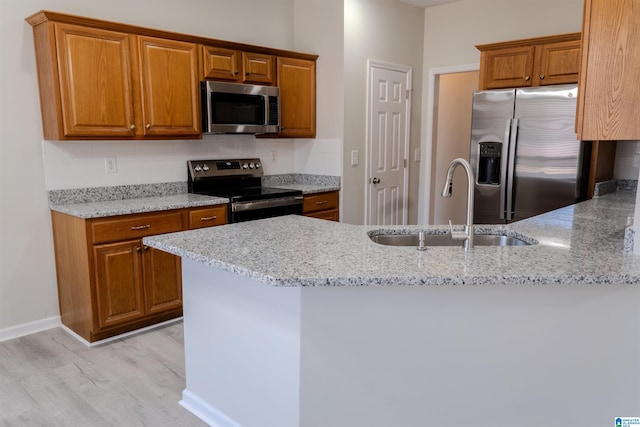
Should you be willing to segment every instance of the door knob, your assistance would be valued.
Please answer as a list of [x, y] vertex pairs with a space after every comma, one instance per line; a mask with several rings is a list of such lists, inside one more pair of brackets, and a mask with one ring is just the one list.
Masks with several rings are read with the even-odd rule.
[[376, 177], [372, 179], [372, 183], [375, 184], [376, 184], [380, 183], [380, 179]]

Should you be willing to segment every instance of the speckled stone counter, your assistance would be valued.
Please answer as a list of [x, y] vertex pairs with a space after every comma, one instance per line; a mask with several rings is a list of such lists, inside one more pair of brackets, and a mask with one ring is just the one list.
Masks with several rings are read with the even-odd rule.
[[[577, 283], [581, 284], [640, 283], [640, 257], [623, 251], [625, 227], [634, 210], [635, 194], [631, 192], [617, 192], [505, 226], [490, 226], [507, 234], [522, 235], [539, 243], [534, 245], [515, 247], [477, 247], [465, 254], [460, 247], [431, 247], [422, 253], [413, 247], [394, 247], [375, 244], [367, 235], [382, 228], [351, 225], [294, 216], [275, 218], [232, 225], [145, 238], [146, 244], [189, 259], [254, 279], [273, 286], [365, 286], [471, 284], [540, 284]], [[446, 227], [411, 227], [384, 227], [387, 231], [402, 234], [424, 229], [431, 233], [446, 233]]]
[[186, 194], [138, 198], [69, 204], [51, 205], [49, 209], [85, 219], [139, 213], [205, 206], [209, 206], [228, 203], [228, 199], [219, 197], [213, 197], [191, 194]]
[[340, 176], [315, 175], [307, 174], [284, 174], [282, 175], [265, 175], [262, 180], [263, 185], [267, 186], [290, 189], [302, 191], [305, 194], [310, 194], [340, 190]]
[[[92, 218], [175, 209], [213, 205], [228, 203], [228, 198], [205, 196], [187, 193], [187, 182], [173, 182], [167, 183], [132, 185], [124, 185], [108, 187], [82, 188], [48, 191], [50, 209], [85, 219]], [[300, 190], [305, 194], [310, 194], [340, 190], [340, 177], [333, 176], [302, 174], [284, 174], [263, 176], [263, 185], [289, 189]]]
[[[539, 242], [535, 245], [515, 247], [477, 247], [467, 253], [460, 247], [434, 247], [422, 252], [413, 247], [390, 247], [373, 243], [368, 235], [381, 229], [295, 216], [282, 217], [146, 238], [148, 245], [182, 256], [186, 388], [180, 404], [210, 425], [255, 427], [350, 426], [486, 426], [557, 427], [569, 425], [596, 427], [608, 424], [618, 414], [638, 414], [640, 397], [640, 257], [623, 252], [624, 231], [633, 212], [634, 195], [619, 192], [502, 227], [497, 231]], [[393, 227], [384, 231], [406, 233], [423, 227]], [[426, 227], [432, 233], [445, 233], [445, 227]]]

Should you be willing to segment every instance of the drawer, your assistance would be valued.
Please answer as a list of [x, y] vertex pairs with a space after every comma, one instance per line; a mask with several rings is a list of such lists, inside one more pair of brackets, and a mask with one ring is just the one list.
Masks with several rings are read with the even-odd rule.
[[220, 205], [211, 207], [194, 209], [189, 210], [189, 229], [194, 229], [225, 224], [228, 222], [227, 215], [227, 205]]
[[340, 194], [337, 191], [333, 192], [329, 192], [310, 195], [304, 197], [303, 213], [307, 213], [323, 210], [335, 209], [338, 208], [339, 201], [338, 194]]
[[152, 235], [181, 231], [182, 229], [182, 214], [178, 211], [157, 213], [128, 215], [120, 217], [92, 220], [90, 225], [93, 241], [93, 243], [101, 243], [134, 239]]
[[314, 218], [339, 222], [339, 213], [338, 209], [330, 209], [332, 210], [313, 212], [304, 214], [305, 216]]

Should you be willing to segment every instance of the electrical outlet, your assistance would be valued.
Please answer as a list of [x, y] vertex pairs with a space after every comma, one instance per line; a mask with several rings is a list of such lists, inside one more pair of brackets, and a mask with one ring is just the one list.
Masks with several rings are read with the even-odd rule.
[[104, 160], [105, 172], [106, 174], [110, 174], [117, 173], [117, 168], [116, 157], [105, 157]]
[[359, 151], [357, 150], [352, 150], [351, 153], [351, 165], [354, 166], [358, 165], [359, 163]]
[[276, 163], [277, 161], [277, 151], [271, 151], [271, 159], [272, 163]]

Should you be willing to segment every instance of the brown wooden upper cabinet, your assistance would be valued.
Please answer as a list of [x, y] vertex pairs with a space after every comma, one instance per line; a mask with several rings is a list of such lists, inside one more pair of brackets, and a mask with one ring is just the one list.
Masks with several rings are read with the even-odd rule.
[[273, 85], [275, 82], [275, 57], [271, 55], [236, 50], [213, 46], [202, 46], [203, 64], [203, 79], [220, 80], [243, 83], [252, 83], [266, 85]]
[[281, 90], [281, 121], [283, 130], [278, 137], [315, 137], [316, 109], [315, 100], [316, 80], [315, 71], [317, 55], [275, 49], [170, 32], [48, 11], [41, 11], [25, 19], [33, 28], [40, 95], [44, 140], [128, 139], [177, 139], [202, 138], [201, 127], [199, 82], [207, 79], [266, 85], [278, 85]]
[[191, 138], [200, 136], [197, 45], [193, 43], [136, 35], [110, 28], [109, 23], [87, 19], [86, 26], [82, 20], [65, 19], [69, 16], [46, 12], [41, 12], [26, 19], [33, 26], [43, 122], [44, 138], [50, 140], [79, 139], [129, 139], [174, 137]]
[[581, 33], [576, 33], [520, 40], [475, 46], [481, 51], [479, 90], [515, 87], [524, 87], [572, 83], [577, 83], [580, 61]]
[[277, 57], [277, 82], [280, 89], [281, 107], [281, 128], [280, 137], [314, 138], [316, 133], [316, 60], [311, 60], [283, 57]]
[[614, 0], [586, 0], [583, 18], [583, 45], [581, 70], [579, 86], [576, 128], [580, 140], [640, 140], [640, 85], [637, 80], [640, 75], [640, 8], [636, 1]]

